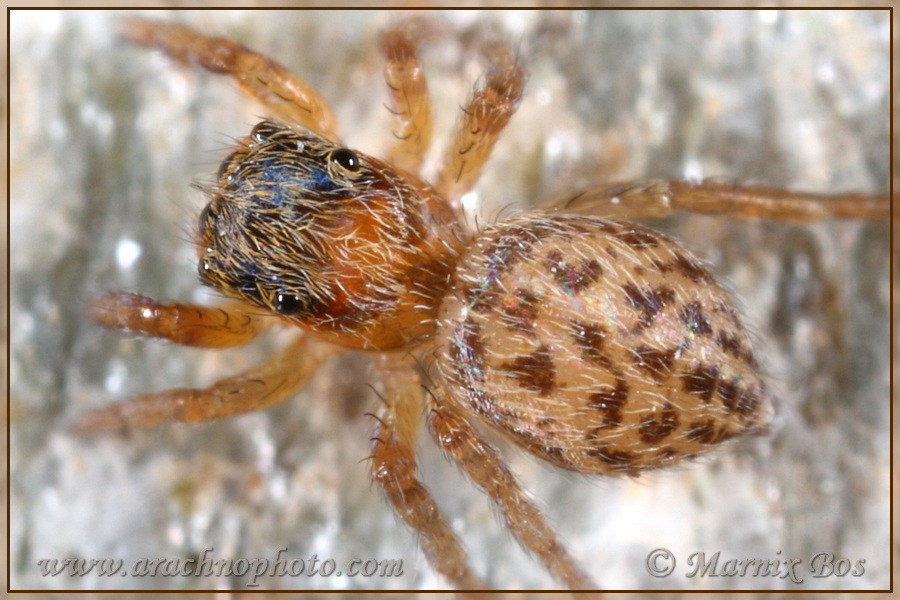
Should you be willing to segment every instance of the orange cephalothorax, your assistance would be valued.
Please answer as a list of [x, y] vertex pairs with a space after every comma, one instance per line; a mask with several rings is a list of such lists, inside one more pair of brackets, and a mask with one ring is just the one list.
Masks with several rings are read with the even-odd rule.
[[297, 131], [271, 121], [263, 121], [254, 128], [248, 140], [223, 162], [211, 200], [201, 213], [199, 224], [200, 275], [204, 282], [231, 296], [251, 302], [290, 318], [317, 336], [350, 347], [385, 350], [409, 344], [434, 330], [434, 314], [459, 251], [459, 225], [446, 203], [425, 184], [406, 175], [402, 177], [382, 161], [349, 150], [312, 133]]

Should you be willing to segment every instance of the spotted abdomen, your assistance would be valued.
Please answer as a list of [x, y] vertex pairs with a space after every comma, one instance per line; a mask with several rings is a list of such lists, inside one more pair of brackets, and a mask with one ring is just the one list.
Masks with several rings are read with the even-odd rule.
[[666, 466], [706, 451], [735, 435], [763, 432], [771, 420], [772, 408], [746, 333], [727, 296], [703, 266], [678, 245], [651, 230], [632, 224], [581, 216], [531, 215], [520, 216], [480, 233], [458, 264], [452, 290], [440, 309], [438, 367], [452, 401], [463, 404], [532, 453], [560, 467], [585, 473], [628, 474]]

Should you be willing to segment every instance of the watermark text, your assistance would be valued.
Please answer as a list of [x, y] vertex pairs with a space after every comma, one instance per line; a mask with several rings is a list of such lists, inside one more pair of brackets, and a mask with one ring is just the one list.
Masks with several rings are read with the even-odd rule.
[[[756, 578], [765, 577], [787, 579], [798, 584], [804, 583], [804, 577], [822, 578], [851, 576], [860, 577], [865, 574], [865, 559], [853, 559], [837, 557], [832, 552], [819, 552], [805, 560], [801, 558], [782, 557], [779, 549], [774, 557], [764, 558], [760, 557], [724, 558], [719, 551], [709, 554], [701, 551], [692, 553], [687, 557], [685, 578], [714, 578], [718, 577], [739, 578]], [[676, 571], [677, 561], [674, 553], [664, 548], [657, 548], [649, 553], [644, 564], [648, 572], [655, 577], [667, 577]]]
[[279, 547], [271, 558], [217, 558], [213, 556], [214, 547], [207, 547], [195, 558], [171, 558], [159, 557], [138, 559], [127, 569], [122, 559], [45, 558], [36, 561], [42, 576], [59, 576], [82, 577], [94, 574], [103, 577], [121, 576], [144, 577], [247, 577], [247, 587], [257, 587], [261, 577], [333, 577], [401, 577], [404, 573], [402, 559], [351, 559], [340, 569], [333, 558], [320, 559], [315, 553], [305, 559], [288, 556], [288, 547]]

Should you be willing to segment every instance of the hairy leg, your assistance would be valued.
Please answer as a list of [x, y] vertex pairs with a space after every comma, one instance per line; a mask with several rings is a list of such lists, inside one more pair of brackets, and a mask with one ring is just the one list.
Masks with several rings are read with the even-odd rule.
[[173, 389], [158, 393], [141, 395], [80, 415], [70, 427], [77, 432], [118, 431], [133, 428], [144, 428], [171, 422], [197, 423], [267, 408], [289, 398], [302, 388], [325, 359], [341, 351], [339, 347], [302, 336], [300, 338], [256, 367], [236, 376], [223, 379], [206, 388], [198, 389]]
[[473, 482], [486, 492], [502, 513], [510, 530], [523, 547], [534, 554], [547, 566], [548, 570], [574, 590], [589, 590], [598, 588], [568, 553], [540, 510], [526, 494], [515, 477], [503, 463], [495, 450], [480, 438], [465, 417], [452, 407], [436, 399], [427, 419], [431, 434], [449, 457], [459, 464]]
[[418, 172], [431, 141], [433, 124], [431, 102], [425, 74], [417, 58], [412, 22], [404, 22], [385, 31], [381, 39], [381, 51], [385, 59], [385, 80], [391, 96], [395, 141], [389, 151], [389, 160], [394, 166], [414, 174]]
[[121, 33], [128, 40], [146, 46], [161, 49], [174, 59], [189, 65], [198, 65], [214, 73], [227, 74], [235, 78], [245, 92], [262, 102], [275, 117], [302, 125], [334, 141], [338, 140], [337, 120], [328, 104], [312, 87], [278, 63], [233, 41], [223, 38], [204, 36], [185, 26], [134, 19], [125, 19], [121, 25]]
[[589, 189], [551, 202], [544, 208], [625, 218], [660, 217], [683, 211], [737, 217], [751, 217], [800, 222], [839, 218], [887, 219], [890, 214], [891, 203], [887, 195], [805, 193], [766, 187], [743, 187], [709, 181], [698, 182], [651, 180], [646, 182], [617, 184]]
[[254, 309], [235, 303], [221, 307], [212, 307], [183, 303], [160, 303], [150, 297], [124, 292], [112, 292], [89, 299], [88, 313], [94, 321], [107, 327], [165, 339], [178, 344], [210, 348], [223, 348], [243, 345], [254, 339], [261, 331], [278, 320], [271, 318], [266, 319], [250, 313]]
[[445, 153], [445, 158], [435, 187], [440, 194], [451, 201], [457, 200], [474, 186], [501, 132], [515, 112], [522, 97], [526, 77], [521, 67], [516, 61], [511, 49], [506, 46], [498, 46], [493, 50], [493, 66], [487, 74], [485, 85], [476, 87], [472, 98], [459, 121], [453, 138]]
[[430, 563], [458, 589], [485, 589], [485, 584], [469, 570], [466, 554], [458, 539], [442, 515], [431, 494], [419, 481], [416, 474], [415, 450], [422, 405], [422, 393], [416, 371], [396, 355], [381, 355], [379, 362], [385, 403], [377, 416], [379, 423], [374, 440], [372, 471], [374, 480], [384, 489], [386, 497], [400, 517], [418, 533], [421, 545]]

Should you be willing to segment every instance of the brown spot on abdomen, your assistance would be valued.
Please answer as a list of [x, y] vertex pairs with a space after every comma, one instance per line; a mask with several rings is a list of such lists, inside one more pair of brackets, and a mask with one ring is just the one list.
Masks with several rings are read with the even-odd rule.
[[676, 349], [658, 350], [645, 345], [641, 345], [635, 349], [633, 357], [636, 365], [643, 371], [650, 375], [657, 381], [662, 383], [670, 378], [672, 369], [676, 354]]
[[685, 392], [698, 395], [705, 402], [710, 402], [718, 384], [718, 369], [715, 367], [707, 367], [702, 365], [697, 367], [691, 372], [682, 375], [682, 385]]
[[673, 290], [667, 287], [661, 287], [653, 289], [642, 289], [631, 283], [627, 283], [622, 288], [629, 303], [639, 314], [639, 328], [645, 328], [651, 325], [656, 315], [672, 303], [675, 299], [675, 294]]
[[571, 322], [571, 332], [576, 346], [580, 351], [581, 357], [589, 362], [597, 364], [608, 364], [608, 360], [604, 355], [604, 346], [608, 333], [602, 325], [585, 323], [575, 320]]
[[708, 319], [705, 314], [699, 301], [693, 301], [683, 306], [680, 315], [682, 321], [689, 332], [695, 335], [706, 337], [710, 336], [713, 330]]
[[666, 403], [659, 415], [649, 414], [643, 419], [639, 429], [642, 441], [648, 444], [657, 444], [666, 438], [679, 427], [679, 423], [678, 410], [670, 403]]
[[553, 277], [557, 285], [565, 291], [570, 296], [578, 294], [595, 282], [602, 274], [602, 270], [597, 260], [582, 260], [579, 266], [573, 266], [566, 262], [561, 252], [553, 251], [548, 256], [544, 266]]
[[616, 376], [616, 385], [614, 388], [591, 394], [589, 398], [589, 406], [603, 413], [603, 427], [616, 427], [620, 425], [622, 420], [622, 408], [628, 399], [629, 391], [629, 387], [627, 382], [622, 376]]
[[541, 346], [537, 351], [525, 356], [521, 356], [510, 362], [503, 363], [501, 369], [505, 371], [508, 377], [515, 379], [521, 387], [537, 391], [543, 396], [547, 396], [555, 389], [556, 369], [550, 351], [546, 346]]

